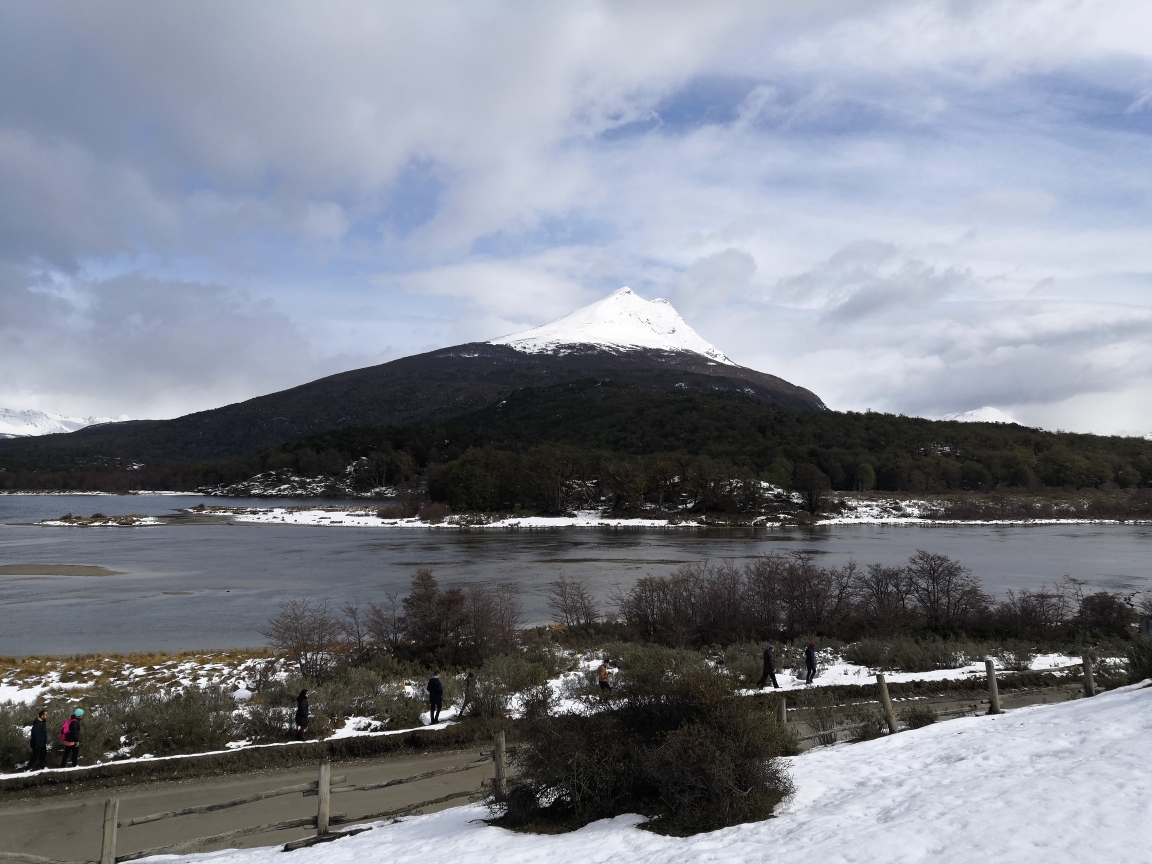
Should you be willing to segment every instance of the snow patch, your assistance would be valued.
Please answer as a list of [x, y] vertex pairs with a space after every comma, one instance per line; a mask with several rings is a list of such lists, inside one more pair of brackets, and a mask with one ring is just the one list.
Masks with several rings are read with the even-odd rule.
[[0, 408], [0, 437], [4, 438], [42, 435], [73, 432], [88, 426], [106, 423], [121, 422], [131, 419], [126, 414], [116, 418], [102, 417], [74, 417], [33, 410], [24, 410]]
[[1017, 420], [1001, 410], [992, 406], [985, 406], [964, 412], [946, 414], [939, 419], [945, 421], [998, 423], [1017, 424]]
[[556, 321], [529, 330], [492, 340], [489, 344], [506, 345], [525, 353], [565, 353], [563, 349], [583, 345], [619, 350], [652, 349], [670, 351], [688, 351], [725, 365], [737, 365], [697, 334], [681, 317], [667, 300], [661, 299], [646, 301], [625, 286], [602, 300], [579, 309]]

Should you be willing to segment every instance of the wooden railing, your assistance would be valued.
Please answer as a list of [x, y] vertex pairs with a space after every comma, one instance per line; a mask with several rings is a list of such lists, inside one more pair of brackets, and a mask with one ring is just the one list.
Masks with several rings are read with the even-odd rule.
[[[503, 789], [505, 774], [504, 735], [503, 731], [495, 736], [493, 751], [470, 763], [376, 783], [345, 784], [346, 776], [331, 777], [331, 765], [326, 755], [319, 763], [318, 780], [264, 791], [232, 800], [155, 813], [123, 820], [118, 817], [119, 799], [108, 799], [105, 804], [100, 858], [98, 862], [61, 861], [23, 853], [0, 852], [0, 861], [14, 861], [23, 864], [118, 864], [160, 854], [181, 854], [206, 846], [256, 834], [298, 828], [316, 827], [316, 835], [289, 842], [283, 848], [287, 851], [358, 834], [371, 828], [367, 826], [343, 831], [331, 831], [333, 825], [380, 820], [406, 815], [420, 809], [476, 794], [475, 789], [458, 792], [399, 808], [350, 818], [345, 813], [330, 813], [331, 798], [333, 794], [379, 790], [440, 776], [472, 770], [490, 762], [495, 766], [494, 788], [498, 793]], [[317, 816], [251, 826], [120, 855], [116, 854], [119, 830], [179, 817], [209, 813], [289, 794], [318, 797]]]

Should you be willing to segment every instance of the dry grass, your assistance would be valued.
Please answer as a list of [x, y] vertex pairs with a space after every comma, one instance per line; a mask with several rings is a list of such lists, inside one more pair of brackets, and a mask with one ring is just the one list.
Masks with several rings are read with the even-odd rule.
[[167, 685], [179, 679], [182, 668], [197, 667], [198, 671], [215, 673], [223, 677], [237, 677], [254, 661], [265, 661], [273, 656], [270, 651], [263, 649], [235, 649], [227, 651], [150, 652], [119, 655], [81, 655], [49, 657], [0, 658], [0, 683], [24, 689], [62, 685], [89, 685], [97, 683], [124, 683], [129, 681], [143, 689]]

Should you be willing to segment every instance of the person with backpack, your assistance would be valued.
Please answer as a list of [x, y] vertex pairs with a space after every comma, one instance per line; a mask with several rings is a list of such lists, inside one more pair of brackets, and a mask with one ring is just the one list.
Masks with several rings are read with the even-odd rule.
[[772, 646], [768, 645], [763, 654], [763, 674], [757, 685], [757, 689], [762, 689], [765, 685], [766, 681], [770, 679], [774, 688], [779, 688], [775, 673], [774, 650]]
[[805, 684], [812, 684], [816, 673], [816, 643], [810, 642], [805, 650], [805, 658], [807, 673]]
[[69, 760], [71, 760], [73, 767], [77, 767], [78, 763], [81, 737], [81, 719], [84, 714], [83, 709], [77, 708], [61, 728], [60, 739], [63, 746], [63, 753], [60, 768], [66, 767]]
[[47, 710], [41, 709], [32, 723], [30, 741], [31, 757], [26, 770], [33, 771], [44, 769], [46, 765], [47, 744], [48, 738], [46, 718]]
[[427, 689], [429, 695], [430, 711], [430, 725], [438, 723], [442, 707], [443, 693], [443, 685], [439, 677], [439, 673], [437, 670], [428, 682]]
[[310, 722], [309, 699], [309, 691], [303, 688], [298, 695], [297, 702], [297, 708], [295, 716], [295, 722], [298, 732], [297, 734], [298, 740], [304, 741]]

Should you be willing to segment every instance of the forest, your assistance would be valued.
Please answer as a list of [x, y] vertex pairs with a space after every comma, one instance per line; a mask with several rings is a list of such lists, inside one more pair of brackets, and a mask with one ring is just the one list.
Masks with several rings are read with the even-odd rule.
[[459, 511], [518, 511], [554, 514], [593, 506], [621, 513], [639, 511], [753, 513], [769, 505], [773, 489], [799, 492], [811, 513], [826, 505], [830, 492], [959, 493], [965, 492], [1035, 494], [1124, 490], [1125, 512], [1143, 512], [1152, 482], [1152, 440], [1036, 430], [1012, 424], [942, 422], [891, 414], [785, 410], [734, 393], [620, 386], [604, 381], [585, 381], [544, 388], [525, 388], [484, 409], [428, 426], [339, 428], [240, 459], [219, 462], [149, 463], [77, 450], [30, 448], [0, 455], [0, 488], [128, 491], [133, 489], [218, 490], [268, 471], [329, 480], [325, 493], [333, 497], [372, 493], [443, 502]]

